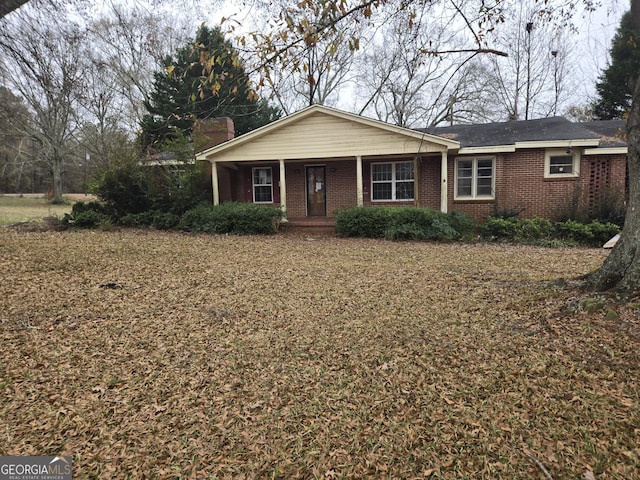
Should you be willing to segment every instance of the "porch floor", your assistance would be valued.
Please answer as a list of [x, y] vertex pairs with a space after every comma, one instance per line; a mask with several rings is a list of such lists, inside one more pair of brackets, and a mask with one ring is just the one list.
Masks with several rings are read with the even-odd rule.
[[303, 217], [301, 218], [288, 218], [288, 221], [280, 223], [279, 230], [283, 232], [310, 233], [317, 234], [336, 234], [335, 223], [335, 217]]

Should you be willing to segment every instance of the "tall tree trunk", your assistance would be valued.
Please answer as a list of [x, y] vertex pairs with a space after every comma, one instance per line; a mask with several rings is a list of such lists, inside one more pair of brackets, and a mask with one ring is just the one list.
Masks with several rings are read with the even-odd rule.
[[51, 203], [56, 204], [62, 204], [63, 200], [62, 196], [63, 192], [62, 169], [63, 171], [62, 159], [57, 156], [53, 160], [52, 164], [53, 176], [54, 196]]
[[[629, 192], [625, 223], [618, 242], [599, 270], [588, 279], [586, 286], [590, 289], [602, 291], [611, 289], [632, 291], [633, 290], [640, 290], [640, 72], [635, 72], [636, 76], [632, 105], [626, 123], [627, 128]], [[640, 0], [631, 0], [631, 13], [635, 30], [640, 31]]]

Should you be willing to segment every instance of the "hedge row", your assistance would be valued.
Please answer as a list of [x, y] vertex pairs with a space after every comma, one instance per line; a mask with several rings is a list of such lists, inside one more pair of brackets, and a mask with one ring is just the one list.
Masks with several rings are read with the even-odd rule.
[[115, 224], [134, 227], [151, 227], [163, 230], [179, 230], [183, 231], [246, 235], [255, 234], [269, 234], [276, 233], [282, 216], [280, 209], [267, 206], [234, 202], [221, 204], [216, 206], [208, 205], [201, 205], [187, 211], [181, 215], [168, 212], [151, 210], [139, 213], [127, 213], [120, 218], [106, 206], [98, 202], [78, 202], [73, 205], [71, 214], [65, 215], [62, 222], [67, 225], [82, 228], [99, 228]]
[[506, 241], [554, 246], [555, 245], [578, 245], [600, 247], [616, 234], [620, 232], [620, 227], [612, 223], [602, 223], [596, 220], [587, 224], [577, 222], [573, 220], [553, 223], [545, 219], [539, 218], [522, 219], [516, 218], [501, 218], [489, 217], [480, 228], [480, 236], [486, 240]]
[[[200, 205], [180, 215], [155, 210], [138, 213], [128, 213], [120, 218], [101, 202], [78, 202], [73, 205], [71, 214], [65, 215], [62, 223], [81, 228], [106, 228], [115, 224], [134, 227], [153, 227], [158, 229], [240, 235], [276, 233], [282, 216], [280, 209], [262, 205], [234, 202], [217, 205]], [[341, 236], [352, 237], [385, 238], [395, 240], [429, 240], [438, 241], [471, 240], [476, 232], [477, 225], [468, 215], [455, 211], [447, 214], [427, 208], [403, 207], [359, 207], [339, 210], [336, 216], [336, 230]], [[543, 218], [519, 219], [490, 217], [477, 230], [483, 240], [494, 241], [504, 241], [552, 246], [559, 245], [579, 245], [599, 247], [620, 231], [618, 225], [596, 221], [586, 224], [571, 220], [553, 223]]]
[[340, 235], [349, 237], [386, 238], [396, 240], [436, 240], [440, 241], [467, 240], [472, 238], [476, 224], [470, 217], [460, 212], [455, 211], [447, 214], [427, 208], [405, 207], [396, 208], [390, 207], [357, 207], [338, 211], [336, 215], [336, 230]]

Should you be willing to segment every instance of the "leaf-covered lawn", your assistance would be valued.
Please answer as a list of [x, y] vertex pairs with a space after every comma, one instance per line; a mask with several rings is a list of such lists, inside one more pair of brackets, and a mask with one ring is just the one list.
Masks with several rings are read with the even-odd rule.
[[409, 243], [331, 238], [199, 236], [136, 231], [19, 233], [3, 228], [0, 235], [0, 455], [74, 455], [74, 478], [344, 478], [549, 479], [640, 479], [639, 324], [634, 304], [623, 307], [595, 300], [579, 304], [582, 295], [564, 284], [600, 266], [605, 252], [585, 249], [548, 249], [518, 246]]

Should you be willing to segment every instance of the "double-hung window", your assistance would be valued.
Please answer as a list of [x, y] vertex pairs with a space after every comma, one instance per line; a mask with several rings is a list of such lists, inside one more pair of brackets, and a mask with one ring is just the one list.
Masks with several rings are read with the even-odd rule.
[[479, 157], [475, 158], [458, 158], [456, 161], [456, 168], [455, 199], [493, 199], [495, 188], [495, 159], [492, 157]]
[[579, 177], [580, 156], [578, 152], [572, 149], [560, 149], [556, 150], [547, 150], [545, 153], [545, 178]]
[[402, 201], [414, 199], [414, 165], [412, 161], [407, 162], [375, 163], [371, 165], [372, 197], [372, 201]]
[[272, 170], [270, 166], [265, 168], [253, 168], [253, 199], [254, 203], [273, 203], [273, 189]]

